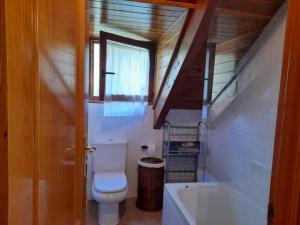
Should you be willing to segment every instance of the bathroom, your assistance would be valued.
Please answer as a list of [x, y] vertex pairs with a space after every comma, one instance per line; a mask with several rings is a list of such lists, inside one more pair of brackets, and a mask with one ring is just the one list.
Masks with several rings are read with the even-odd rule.
[[[259, 225], [267, 224], [276, 124], [286, 24], [287, 3], [282, 2], [274, 4], [273, 14], [266, 23], [266, 18], [258, 17], [252, 18], [258, 25], [245, 25], [247, 14], [244, 19], [245, 31], [240, 31], [243, 35], [239, 35], [240, 41], [234, 34], [227, 43], [220, 41], [229, 33], [217, 35], [212, 32], [215, 28], [211, 26], [207, 48], [205, 76], [202, 89], [197, 87], [202, 96], [201, 107], [195, 107], [195, 103], [191, 106], [190, 99], [178, 97], [178, 103], [168, 109], [162, 121], [161, 114], [157, 115], [155, 98], [164, 94], [165, 74], [171, 71], [171, 61], [175, 54], [177, 43], [184, 42], [184, 35], [179, 34], [189, 32], [185, 21], [192, 16], [187, 13], [178, 17], [175, 24], [165, 31], [159, 41], [155, 58], [154, 79], [144, 83], [154, 92], [152, 97], [150, 93], [147, 100], [142, 96], [138, 101], [134, 100], [130, 102], [115, 101], [102, 90], [105, 82], [106, 92], [112, 84], [106, 80], [119, 75], [121, 69], [115, 72], [110, 61], [109, 44], [107, 44], [107, 61], [105, 67], [101, 64], [101, 39], [92, 38], [90, 42], [91, 75], [90, 98], [88, 106], [88, 144], [100, 152], [102, 148], [110, 151], [109, 143], [114, 143], [126, 149], [122, 170], [126, 179], [125, 195], [117, 200], [117, 217], [111, 222], [101, 222], [101, 200], [96, 200], [93, 191], [95, 170], [92, 166], [99, 161], [93, 159], [94, 151], [87, 156], [87, 210], [86, 225], [102, 224], [107, 225], [123, 224], [180, 225], [203, 225]], [[144, 157], [162, 158], [166, 129], [164, 121], [168, 121], [172, 126], [197, 127], [200, 120], [206, 125], [199, 130], [206, 136], [204, 140], [207, 153], [204, 164], [198, 166], [196, 181], [174, 181], [164, 186], [163, 209], [150, 213], [135, 206], [138, 195], [138, 160]], [[119, 30], [105, 25], [101, 27], [105, 32], [119, 34]], [[123, 33], [128, 37], [145, 41], [137, 32]], [[105, 76], [94, 76], [100, 74], [99, 69], [107, 68]], [[106, 6], [108, 10], [115, 3], [108, 1]], [[220, 19], [223, 15], [216, 15], [211, 19]], [[200, 198], [203, 189], [203, 199], [197, 201], [195, 198]], [[127, 82], [134, 82], [134, 78], [130, 77]], [[107, 160], [109, 165], [111, 160], [108, 156]], [[212, 211], [213, 215], [205, 210]], [[211, 44], [214, 40], [217, 44]], [[102, 215], [104, 221], [106, 215]]]
[[300, 81], [300, 0], [62, 0], [0, 0], [0, 217], [0, 225], [233, 225], [300, 225], [300, 121], [299, 117]]

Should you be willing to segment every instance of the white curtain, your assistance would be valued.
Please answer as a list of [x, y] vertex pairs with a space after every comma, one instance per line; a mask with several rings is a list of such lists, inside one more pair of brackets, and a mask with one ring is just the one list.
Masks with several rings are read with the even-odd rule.
[[104, 110], [104, 116], [143, 116], [147, 105], [147, 101], [149, 81], [149, 50], [119, 43], [118, 42], [108, 41], [107, 46], [107, 58], [106, 71], [115, 73], [114, 75], [108, 74], [106, 76]]

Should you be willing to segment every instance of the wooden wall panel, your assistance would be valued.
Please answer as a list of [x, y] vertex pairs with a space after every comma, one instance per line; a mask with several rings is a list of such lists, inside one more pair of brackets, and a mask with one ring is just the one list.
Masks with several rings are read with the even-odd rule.
[[1, 1], [0, 4], [0, 155], [1, 155], [0, 159], [0, 163], [1, 167], [0, 172], [0, 222], [1, 225], [7, 225], [8, 221], [7, 214], [8, 216], [8, 181], [7, 183], [8, 177], [8, 145], [7, 134], [8, 130], [7, 117], [7, 80], [6, 75], [7, 77], [6, 64], [7, 64], [6, 57], [6, 44], [5, 9], [5, 1]]
[[9, 225], [32, 225], [34, 222], [34, 192], [35, 138], [35, 78], [36, 66], [35, 19], [35, 0], [6, 0], [6, 29], [7, 63], [7, 85], [8, 107], [8, 144], [9, 194]]
[[156, 97], [161, 87], [162, 82], [166, 74], [166, 71], [171, 59], [178, 41], [180, 34], [184, 24], [187, 17], [187, 13], [186, 13], [180, 17], [176, 23], [161, 37], [160, 38], [158, 42], [156, 58], [155, 71], [155, 86], [154, 95], [156, 99]]

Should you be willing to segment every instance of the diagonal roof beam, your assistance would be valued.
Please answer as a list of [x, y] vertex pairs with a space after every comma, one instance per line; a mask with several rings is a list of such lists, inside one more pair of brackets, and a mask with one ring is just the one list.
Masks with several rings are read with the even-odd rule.
[[[176, 83], [186, 78], [188, 73], [191, 71], [196, 60], [203, 60], [198, 58], [198, 57], [202, 50], [206, 45], [210, 26], [219, 0], [210, 0], [206, 7], [198, 7], [194, 10], [188, 25], [187, 29], [184, 34], [182, 42], [176, 57], [172, 64], [172, 66], [169, 73], [167, 74], [166, 83], [163, 88], [160, 96], [158, 96], [157, 103], [154, 109], [155, 113], [154, 123], [154, 127], [158, 129], [162, 126], [163, 122], [169, 111], [172, 106], [172, 101], [175, 96], [176, 92]], [[198, 0], [198, 4], [202, 4], [202, 0]]]

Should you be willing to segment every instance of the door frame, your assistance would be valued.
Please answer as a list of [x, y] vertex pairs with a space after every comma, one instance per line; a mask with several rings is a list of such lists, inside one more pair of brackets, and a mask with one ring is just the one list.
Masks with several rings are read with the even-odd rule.
[[85, 225], [86, 209], [86, 147], [88, 144], [87, 135], [88, 129], [87, 125], [88, 121], [88, 117], [89, 87], [89, 15], [85, 12], [87, 12], [89, 8], [89, 4], [87, 0], [79, 0], [77, 3], [77, 19], [78, 29], [76, 34], [77, 42], [77, 66], [76, 70], [77, 74], [76, 99], [76, 107], [77, 111], [76, 126], [76, 174], [74, 178], [75, 185], [74, 198], [74, 204], [75, 208], [74, 217], [74, 225]]
[[299, 0], [289, 0], [287, 24], [284, 50], [283, 61], [283, 66], [280, 87], [280, 93], [278, 107], [274, 153], [270, 198], [270, 202], [268, 216], [268, 225], [300, 225], [300, 116], [300, 107], [299, 103], [300, 95], [300, 44], [299, 40], [300, 36], [300, 4]]
[[7, 225], [8, 223], [8, 139], [7, 135], [8, 130], [7, 99], [7, 73], [6, 42], [5, 7], [5, 1], [1, 1], [0, 4], [0, 107], [1, 105], [0, 112], [0, 166], [1, 164], [0, 175], [0, 224]]

